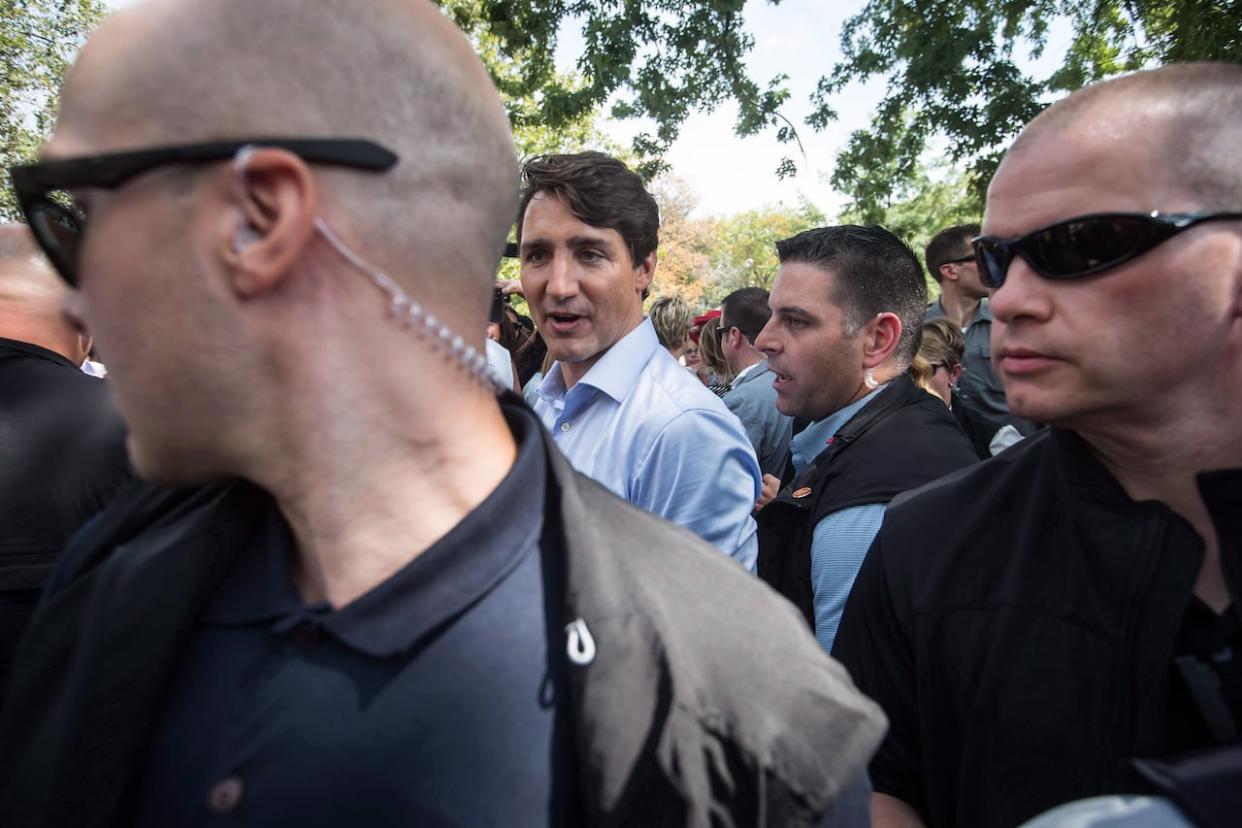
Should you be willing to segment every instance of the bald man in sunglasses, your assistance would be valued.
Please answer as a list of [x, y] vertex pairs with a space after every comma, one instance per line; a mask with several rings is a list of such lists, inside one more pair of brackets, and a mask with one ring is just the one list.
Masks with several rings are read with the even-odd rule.
[[1013, 826], [1065, 801], [1128, 789], [1130, 759], [1166, 760], [1235, 740], [1242, 721], [1242, 629], [1236, 597], [1242, 594], [1242, 172], [1235, 153], [1242, 128], [1242, 67], [1199, 63], [1139, 73], [1084, 88], [1040, 115], [1021, 133], [990, 184], [982, 235], [973, 240], [981, 278], [992, 291], [992, 351], [1014, 413], [1053, 426], [984, 464], [925, 488], [891, 507], [847, 604], [833, 652], [890, 717], [891, 731], [871, 765], [874, 825]]

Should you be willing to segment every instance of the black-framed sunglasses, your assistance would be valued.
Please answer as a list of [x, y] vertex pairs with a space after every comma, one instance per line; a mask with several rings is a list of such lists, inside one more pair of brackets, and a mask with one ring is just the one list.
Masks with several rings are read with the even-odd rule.
[[1134, 259], [1187, 229], [1207, 221], [1242, 219], [1242, 212], [1211, 212], [1165, 213], [1154, 211], [1150, 213], [1108, 213], [1079, 216], [1054, 223], [1012, 239], [980, 235], [972, 240], [981, 281], [992, 290], [1001, 287], [1014, 257], [1021, 256], [1038, 275], [1051, 280], [1073, 279], [1100, 273]]
[[976, 261], [976, 255], [972, 252], [971, 254], [946, 261], [944, 264], [961, 264]]
[[722, 324], [717, 327], [716, 335], [717, 339], [722, 342], [726, 334], [736, 326], [730, 325], [726, 326]]
[[88, 223], [87, 216], [72, 194], [73, 190], [96, 188], [115, 189], [136, 176], [158, 167], [175, 164], [200, 164], [231, 159], [246, 146], [284, 149], [311, 163], [341, 166], [378, 172], [388, 170], [397, 163], [399, 157], [383, 146], [365, 139], [345, 138], [303, 139], [265, 137], [180, 145], [33, 163], [9, 168], [19, 205], [35, 238], [64, 280], [76, 287], [78, 258]]

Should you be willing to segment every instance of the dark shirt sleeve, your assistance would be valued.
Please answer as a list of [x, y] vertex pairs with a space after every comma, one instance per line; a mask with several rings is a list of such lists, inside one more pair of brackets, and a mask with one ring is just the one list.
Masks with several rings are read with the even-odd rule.
[[871, 785], [875, 791], [899, 798], [920, 812], [925, 811], [919, 745], [920, 732], [916, 702], [916, 677], [909, 614], [900, 612], [894, 602], [894, 592], [883, 552], [883, 541], [890, 533], [883, 528], [868, 552], [845, 606], [832, 655], [846, 666], [859, 689], [881, 706], [889, 720], [889, 730], [870, 766]]

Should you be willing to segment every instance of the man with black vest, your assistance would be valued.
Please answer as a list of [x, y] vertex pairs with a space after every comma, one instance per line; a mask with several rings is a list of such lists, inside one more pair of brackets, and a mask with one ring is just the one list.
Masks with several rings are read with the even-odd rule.
[[790, 443], [795, 478], [759, 514], [760, 532], [759, 575], [801, 609], [825, 651], [831, 649], [844, 604], [865, 554], [882, 523], [886, 505], [896, 494], [975, 463], [974, 452], [941, 401], [911, 382], [906, 371], [918, 348], [926, 288], [918, 261], [907, 246], [884, 228], [847, 225], [810, 230], [776, 244], [781, 263], [770, 299], [772, 317], [754, 342], [767, 355], [780, 412], [812, 421]]

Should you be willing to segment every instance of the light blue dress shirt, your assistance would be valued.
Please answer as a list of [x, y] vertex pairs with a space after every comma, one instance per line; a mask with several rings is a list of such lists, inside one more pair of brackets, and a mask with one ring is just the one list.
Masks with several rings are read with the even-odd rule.
[[660, 346], [651, 322], [646, 319], [610, 348], [571, 389], [566, 390], [559, 363], [554, 363], [541, 383], [534, 408], [557, 445], [577, 469], [631, 503], [686, 528], [754, 571], [758, 546], [753, 510], [762, 485], [757, 459], [741, 423], [720, 400]]
[[[855, 579], [870, 546], [881, 527], [886, 508], [885, 504], [869, 504], [840, 510], [824, 517], [815, 527], [812, 538], [811, 575], [815, 615], [815, 633], [820, 646], [827, 652], [831, 651], [845, 604]], [[821, 420], [812, 423], [792, 438], [790, 445], [794, 469], [799, 473], [826, 448], [829, 440], [886, 386], [881, 386], [869, 394]]]

